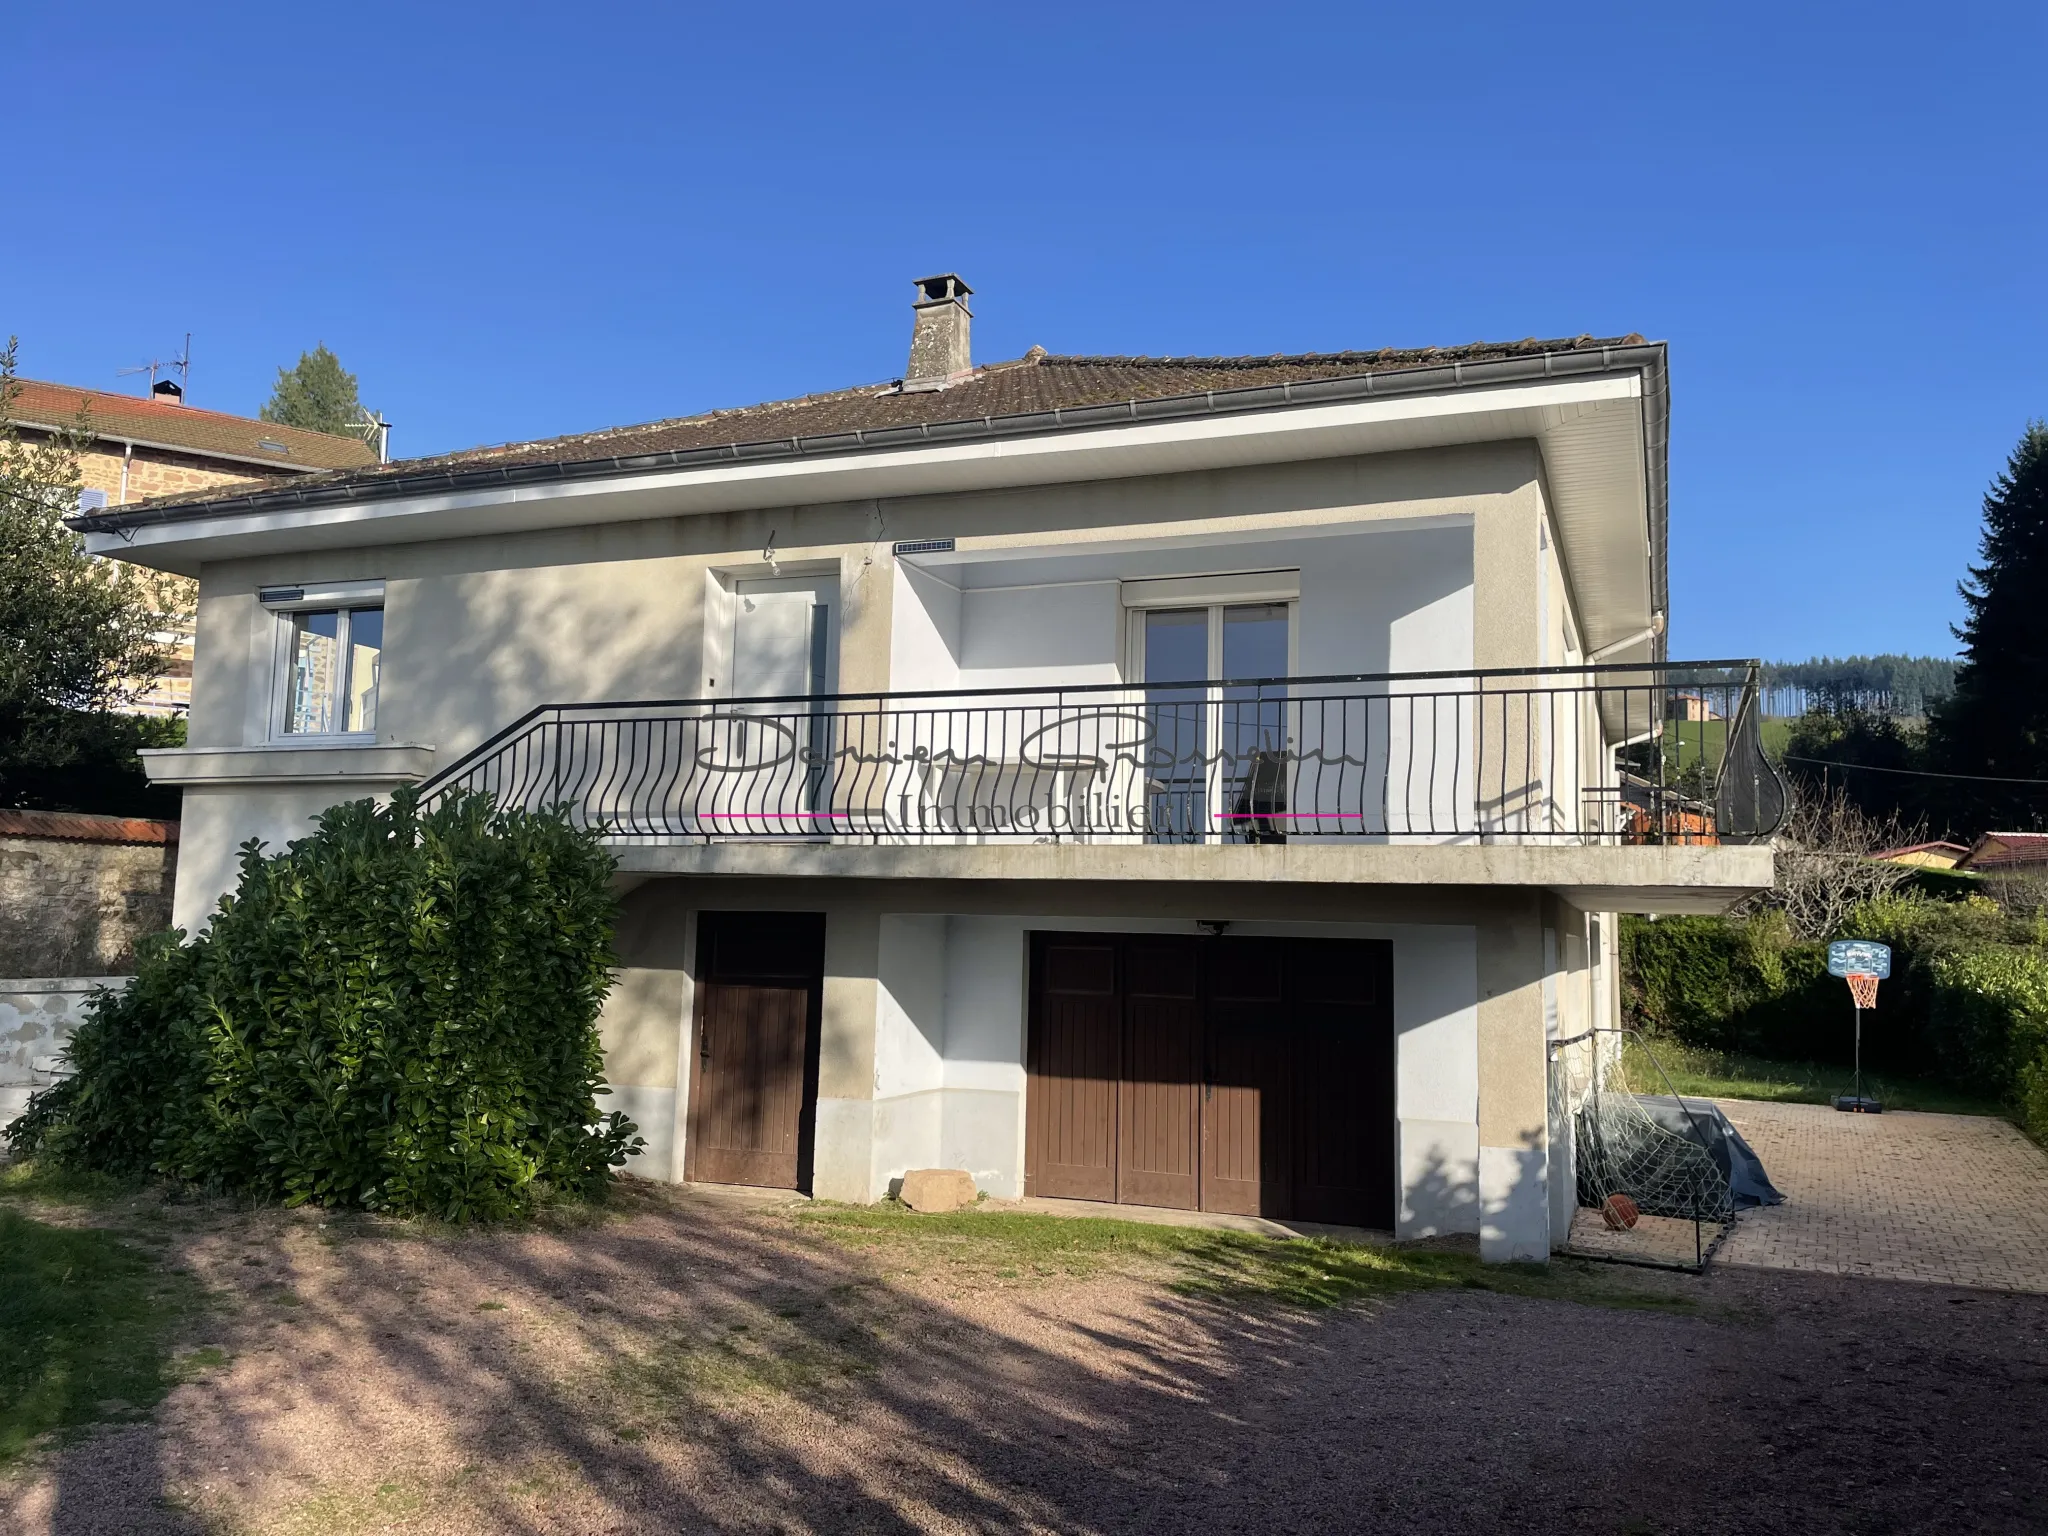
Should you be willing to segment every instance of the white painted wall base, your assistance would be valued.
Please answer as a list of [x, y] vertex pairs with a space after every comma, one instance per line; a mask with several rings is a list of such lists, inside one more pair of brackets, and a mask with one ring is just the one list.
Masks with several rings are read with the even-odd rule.
[[965, 1169], [973, 1176], [978, 1189], [996, 1198], [1020, 1199], [1023, 1192], [1021, 1149], [1024, 1098], [1021, 1092], [951, 1088], [945, 1091], [940, 1145], [934, 1166]]
[[1479, 1232], [1480, 1225], [1478, 1128], [1477, 1123], [1401, 1118], [1397, 1120], [1401, 1198], [1397, 1213], [1397, 1235], [1406, 1239]]
[[1547, 1154], [1544, 1148], [1502, 1148], [1481, 1146], [1479, 1153], [1480, 1245], [1482, 1259], [1489, 1262], [1546, 1262], [1550, 1252], [1550, 1219], [1546, 1172]]
[[615, 1112], [623, 1113], [636, 1124], [645, 1144], [640, 1156], [629, 1158], [621, 1172], [666, 1182], [680, 1180], [681, 1172], [674, 1135], [677, 1094], [674, 1088], [609, 1085], [609, 1092], [598, 1095], [597, 1106], [600, 1116]]
[[874, 1187], [874, 1103], [871, 1099], [820, 1098], [817, 1105], [813, 1184], [813, 1198], [863, 1204], [883, 1197]]

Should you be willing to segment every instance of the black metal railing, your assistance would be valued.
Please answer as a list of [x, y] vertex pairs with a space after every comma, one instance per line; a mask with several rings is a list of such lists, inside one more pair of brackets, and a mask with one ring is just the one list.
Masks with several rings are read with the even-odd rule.
[[1739, 842], [1769, 835], [1783, 816], [1784, 785], [1760, 747], [1756, 662], [1716, 662], [905, 693], [552, 705], [536, 709], [434, 776], [422, 789], [428, 800], [457, 788], [528, 808], [564, 803], [615, 841], [790, 839], [909, 843], [1009, 840], [1156, 843], [1551, 841], [1603, 844]]

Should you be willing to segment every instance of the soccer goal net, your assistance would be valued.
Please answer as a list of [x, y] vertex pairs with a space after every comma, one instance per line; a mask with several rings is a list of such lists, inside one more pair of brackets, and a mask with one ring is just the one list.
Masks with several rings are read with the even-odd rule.
[[1721, 1227], [1733, 1217], [1730, 1178], [1713, 1152], [1715, 1114], [1711, 1105], [1679, 1096], [1639, 1033], [1624, 1029], [1596, 1029], [1551, 1044], [1550, 1083], [1552, 1134], [1565, 1151], [1569, 1167], [1553, 1171], [1565, 1175], [1577, 1198], [1566, 1250], [1591, 1257], [1687, 1268], [1702, 1268]]

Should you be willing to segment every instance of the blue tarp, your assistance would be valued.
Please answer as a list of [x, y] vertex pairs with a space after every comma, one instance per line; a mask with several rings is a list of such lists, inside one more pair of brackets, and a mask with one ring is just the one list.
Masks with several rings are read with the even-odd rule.
[[1648, 1095], [1635, 1095], [1647, 1115], [1661, 1127], [1697, 1143], [1702, 1143], [1728, 1181], [1734, 1207], [1746, 1208], [1783, 1203], [1783, 1196], [1774, 1188], [1756, 1154], [1718, 1106], [1707, 1100]]

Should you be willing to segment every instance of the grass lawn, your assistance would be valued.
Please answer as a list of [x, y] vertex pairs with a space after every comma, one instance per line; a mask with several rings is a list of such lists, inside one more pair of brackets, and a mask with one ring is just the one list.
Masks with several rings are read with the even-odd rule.
[[[1661, 1093], [1674, 1090], [1681, 1095], [1775, 1102], [1825, 1104], [1854, 1091], [1854, 1073], [1849, 1068], [1810, 1062], [1790, 1062], [1702, 1049], [1662, 1040], [1652, 1044], [1656, 1067], [1645, 1057], [1643, 1045], [1631, 1038], [1625, 1063], [1630, 1085], [1637, 1092]], [[1944, 1084], [1865, 1071], [1864, 1091], [1890, 1109], [1989, 1116], [2003, 1116], [2002, 1107]]]
[[0, 1205], [0, 1470], [43, 1436], [95, 1423], [143, 1416], [177, 1382], [186, 1368], [211, 1362], [173, 1360], [170, 1349], [173, 1330], [200, 1297], [196, 1282], [105, 1230], [48, 1224], [7, 1205]]
[[1472, 1251], [1307, 1239], [1281, 1239], [1246, 1233], [1166, 1226], [1109, 1218], [1069, 1217], [985, 1206], [950, 1214], [917, 1214], [893, 1202], [869, 1207], [814, 1205], [794, 1214], [799, 1229], [867, 1254], [895, 1273], [945, 1273], [967, 1280], [1024, 1283], [1115, 1273], [1158, 1273], [1179, 1294], [1237, 1300], [1258, 1298], [1311, 1309], [1445, 1286], [1628, 1308], [1686, 1311], [1691, 1300], [1621, 1272], [1559, 1259], [1548, 1265], [1483, 1265]]
[[[1725, 752], [1728, 722], [1720, 719], [1701, 721], [1668, 721], [1665, 725], [1662, 745], [1668, 761], [1676, 767], [1683, 767], [1702, 760], [1716, 768]], [[1795, 719], [1779, 717], [1765, 717], [1758, 722], [1760, 743], [1767, 756], [1780, 761], [1789, 746]]]

